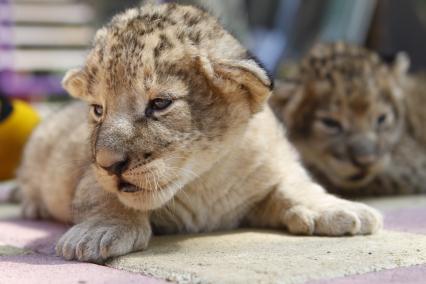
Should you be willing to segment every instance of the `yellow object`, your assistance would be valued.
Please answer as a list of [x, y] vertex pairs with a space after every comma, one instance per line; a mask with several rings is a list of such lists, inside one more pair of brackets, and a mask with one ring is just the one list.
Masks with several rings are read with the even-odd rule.
[[37, 125], [40, 119], [35, 110], [25, 102], [17, 100], [11, 102], [13, 110], [7, 118], [0, 122], [0, 180], [4, 180], [14, 178], [16, 169], [20, 161], [23, 149], [26, 142], [35, 126]]

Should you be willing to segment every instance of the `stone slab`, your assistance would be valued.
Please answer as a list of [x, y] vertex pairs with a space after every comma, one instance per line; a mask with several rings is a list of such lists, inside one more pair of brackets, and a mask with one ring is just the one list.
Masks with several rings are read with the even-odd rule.
[[146, 251], [131, 254], [112, 260], [108, 266], [144, 274], [181, 283], [303, 283], [309, 280], [332, 278], [413, 265], [426, 263], [426, 236], [399, 232], [385, 231], [373, 236], [341, 237], [343, 238], [290, 236], [280, 232], [266, 231], [250, 231], [241, 230], [232, 232], [203, 235], [170, 236], [156, 237]]

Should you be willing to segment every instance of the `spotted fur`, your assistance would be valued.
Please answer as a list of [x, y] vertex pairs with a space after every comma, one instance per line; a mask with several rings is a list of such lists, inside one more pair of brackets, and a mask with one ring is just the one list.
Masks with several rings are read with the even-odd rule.
[[[340, 43], [318, 44], [306, 55], [298, 66], [294, 68], [290, 80], [281, 84], [270, 102], [277, 115], [287, 127], [289, 137], [299, 150], [305, 163], [318, 180], [331, 191], [346, 195], [384, 194], [421, 192], [426, 190], [426, 171], [418, 164], [425, 160], [426, 151], [419, 137], [422, 127], [418, 122], [412, 123], [424, 115], [419, 112], [419, 106], [426, 106], [421, 90], [413, 91], [413, 82], [406, 73], [409, 63], [405, 54], [399, 54], [393, 64], [389, 65], [382, 61], [377, 54], [361, 47]], [[418, 101], [418, 106], [413, 106], [413, 101]]]
[[100, 262], [110, 257], [146, 248], [153, 231], [157, 233], [202, 232], [235, 228], [241, 225], [282, 229], [287, 228], [291, 233], [333, 235], [373, 233], [381, 227], [381, 216], [368, 206], [339, 199], [326, 193], [319, 185], [312, 182], [300, 163], [294, 150], [284, 137], [280, 126], [267, 105], [272, 84], [265, 71], [248, 54], [247, 50], [219, 25], [216, 19], [193, 7], [168, 4], [129, 10], [115, 17], [112, 22], [97, 33], [93, 47], [83, 68], [69, 71], [62, 82], [71, 95], [86, 102], [73, 104], [42, 124], [29, 143], [19, 175], [19, 180], [24, 196], [24, 215], [28, 217], [48, 217], [75, 224], [57, 243], [57, 254], [68, 259]]

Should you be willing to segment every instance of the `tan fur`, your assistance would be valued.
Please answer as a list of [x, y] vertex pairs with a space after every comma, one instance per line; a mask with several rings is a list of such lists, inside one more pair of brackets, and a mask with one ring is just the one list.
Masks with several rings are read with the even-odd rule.
[[300, 152], [304, 162], [319, 181], [330, 191], [345, 194], [363, 195], [368, 194], [412, 193], [426, 190], [426, 158], [425, 143], [421, 141], [424, 129], [420, 122], [425, 113], [421, 109], [425, 107], [426, 97], [406, 73], [409, 65], [408, 58], [400, 52], [392, 65], [384, 64], [376, 54], [363, 48], [338, 42], [340, 43], [317, 44], [294, 70], [291, 81], [279, 83], [270, 102], [277, 116], [288, 128], [290, 139]]
[[[27, 148], [19, 179], [24, 195], [24, 215], [28, 217], [50, 216], [55, 219], [75, 224], [60, 240], [57, 246], [57, 254], [68, 259], [99, 262], [111, 257], [142, 249], [147, 246], [152, 230], [157, 233], [202, 232], [235, 228], [241, 225], [285, 229], [298, 234], [343, 235], [372, 233], [381, 227], [381, 217], [376, 211], [364, 205], [339, 199], [326, 193], [320, 186], [312, 182], [299, 162], [296, 153], [284, 137], [282, 130], [266, 103], [270, 93], [271, 83], [264, 70], [248, 55], [247, 51], [208, 14], [192, 7], [169, 4], [158, 6], [145, 6], [140, 9], [132, 9], [115, 17], [110, 24], [98, 32], [93, 48], [83, 69], [70, 71], [64, 80], [64, 85], [71, 94], [95, 106], [88, 107], [76, 102], [48, 120], [37, 129]], [[173, 102], [163, 110], [153, 110], [153, 104], [157, 98], [169, 98]]]

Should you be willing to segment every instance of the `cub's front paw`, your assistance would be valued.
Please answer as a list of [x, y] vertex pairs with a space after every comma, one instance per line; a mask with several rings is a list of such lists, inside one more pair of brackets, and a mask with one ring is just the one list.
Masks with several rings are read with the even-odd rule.
[[[336, 236], [347, 235], [362, 235], [375, 233], [381, 228], [383, 223], [381, 214], [376, 210], [364, 204], [337, 199], [322, 205], [313, 206], [297, 205], [284, 213], [283, 220], [290, 233], [296, 234], [313, 235], [313, 234], [320, 235]], [[321, 199], [317, 201], [321, 204]]]
[[101, 263], [110, 257], [123, 255], [135, 251], [144, 249], [148, 244], [151, 234], [151, 229], [148, 223], [136, 226], [134, 224], [130, 225], [126, 223], [120, 223], [120, 221], [105, 221], [94, 220], [81, 223], [74, 226], [65, 233], [58, 242], [56, 246], [56, 252], [58, 256], [61, 256], [68, 260], [75, 260]]

